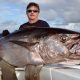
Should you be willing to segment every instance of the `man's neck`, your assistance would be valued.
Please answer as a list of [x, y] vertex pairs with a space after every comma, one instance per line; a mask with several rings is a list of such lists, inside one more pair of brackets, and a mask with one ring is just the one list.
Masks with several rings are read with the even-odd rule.
[[37, 19], [35, 20], [29, 20], [29, 23], [32, 24], [37, 22], [39, 20]]

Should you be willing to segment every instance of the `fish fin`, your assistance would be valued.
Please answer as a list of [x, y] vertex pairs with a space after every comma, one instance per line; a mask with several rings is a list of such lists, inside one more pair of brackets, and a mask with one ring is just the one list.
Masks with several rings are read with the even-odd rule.
[[30, 47], [35, 45], [40, 42], [31, 42], [33, 43], [21, 41], [13, 40], [9, 41], [11, 42], [18, 45], [26, 48], [30, 50]]

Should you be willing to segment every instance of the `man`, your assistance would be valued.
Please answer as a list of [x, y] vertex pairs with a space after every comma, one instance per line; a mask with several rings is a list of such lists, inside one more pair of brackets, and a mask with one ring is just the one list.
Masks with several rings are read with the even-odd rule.
[[28, 22], [21, 25], [19, 29], [22, 30], [28, 27], [50, 27], [48, 23], [46, 21], [40, 20], [38, 18], [40, 11], [39, 5], [37, 3], [31, 2], [30, 2], [27, 7], [26, 9], [26, 13], [28, 18]]
[[[40, 20], [38, 18], [40, 11], [39, 5], [37, 3], [31, 2], [30, 2], [27, 7], [26, 9], [26, 13], [28, 18], [28, 22], [21, 25], [19, 29], [22, 30], [23, 30], [29, 27], [50, 27], [48, 23], [46, 21]], [[42, 66], [42, 65], [35, 66], [33, 65], [27, 65], [26, 67], [25, 74], [26, 80], [39, 80], [39, 74], [40, 76], [39, 72]]]

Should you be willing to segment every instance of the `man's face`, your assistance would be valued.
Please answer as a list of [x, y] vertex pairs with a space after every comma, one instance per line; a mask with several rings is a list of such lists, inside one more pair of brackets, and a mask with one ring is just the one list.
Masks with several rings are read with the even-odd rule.
[[32, 7], [28, 8], [27, 13], [28, 19], [31, 20], [36, 20], [38, 18], [39, 12], [38, 8], [34, 6], [30, 6]]

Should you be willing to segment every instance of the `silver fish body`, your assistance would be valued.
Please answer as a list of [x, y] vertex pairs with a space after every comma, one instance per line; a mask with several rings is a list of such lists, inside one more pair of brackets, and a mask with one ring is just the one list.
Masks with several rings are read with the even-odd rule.
[[[62, 36], [62, 37], [60, 36], [64, 34], [66, 35], [71, 34], [69, 35], [75, 34], [79, 35], [79, 33], [72, 31], [62, 29], [52, 28], [28, 28], [28, 29], [21, 31], [16, 32], [9, 35], [1, 39], [0, 40], [0, 57], [10, 64], [14, 66], [24, 66], [30, 64], [36, 65], [41, 64], [48, 64], [55, 63], [67, 60], [68, 59], [70, 59], [71, 54], [73, 54], [69, 51], [71, 50], [66, 46], [68, 46], [67, 43], [71, 38], [69, 39], [67, 41], [67, 37], [70, 38], [67, 36], [66, 38]], [[75, 40], [77, 40], [80, 39], [79, 37], [78, 39]], [[71, 57], [73, 60], [74, 58]], [[77, 59], [76, 57], [75, 59]]]

